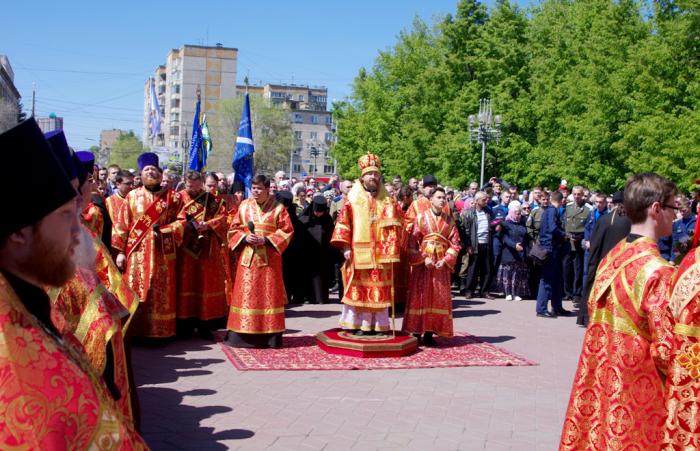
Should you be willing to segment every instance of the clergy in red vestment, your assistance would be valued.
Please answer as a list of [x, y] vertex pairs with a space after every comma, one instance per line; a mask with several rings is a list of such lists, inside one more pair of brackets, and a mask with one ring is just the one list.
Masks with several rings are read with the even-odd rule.
[[397, 195], [398, 212], [401, 217], [404, 231], [401, 235], [400, 242], [400, 261], [394, 264], [394, 301], [397, 312], [403, 312], [407, 301], [411, 267], [409, 262], [408, 245], [408, 239], [414, 218], [409, 222], [406, 217], [406, 215], [413, 202], [413, 190], [407, 185], [400, 188]]
[[177, 265], [178, 269], [177, 302], [178, 333], [186, 333], [196, 326], [203, 337], [211, 338], [211, 328], [216, 326], [210, 321], [225, 317], [227, 313], [225, 290], [225, 278], [226, 274], [222, 257], [222, 243], [225, 243], [228, 229], [225, 201], [214, 193], [204, 190], [202, 173], [191, 171], [185, 174], [185, 190], [180, 192], [182, 204], [177, 217], [186, 224], [182, 246], [178, 250]]
[[361, 178], [355, 181], [339, 214], [330, 244], [342, 249], [345, 259], [341, 272], [343, 278], [344, 292], [341, 299], [343, 306], [339, 325], [344, 329], [355, 331], [358, 335], [382, 333], [390, 329], [388, 309], [393, 304], [393, 265], [399, 261], [402, 224], [398, 206], [380, 182], [380, 158], [370, 152], [357, 160], [361, 173]]
[[293, 233], [293, 227], [288, 214], [283, 205], [277, 202], [269, 193], [270, 180], [261, 174], [253, 178], [251, 190], [252, 197], [241, 202], [237, 213], [234, 217], [228, 235], [228, 243], [230, 250], [239, 251], [235, 277], [233, 297], [229, 311], [227, 327], [229, 332], [227, 341], [233, 346], [246, 347], [281, 347], [285, 323], [284, 306], [287, 300], [282, 273], [282, 254], [289, 244]]
[[[0, 387], [0, 449], [148, 449], [128, 419], [120, 412], [105, 385], [85, 360], [82, 352], [69, 337], [63, 337], [51, 320], [51, 307], [49, 298], [42, 287], [60, 287], [67, 283], [75, 274], [75, 264], [72, 257], [80, 231], [76, 199], [77, 193], [54, 156], [35, 121], [30, 119], [0, 135], [0, 151], [6, 158], [5, 163], [14, 168], [31, 167], [37, 178], [37, 184], [25, 185], [25, 194], [32, 202], [7, 200], [13, 213], [0, 222]], [[11, 186], [20, 186], [23, 171], [8, 171], [4, 180]]]
[[673, 336], [673, 319], [669, 309], [668, 291], [675, 270], [659, 253], [657, 241], [660, 237], [670, 235], [675, 214], [675, 197], [677, 190], [674, 184], [655, 174], [643, 173], [628, 178], [624, 191], [624, 207], [631, 224], [630, 234], [613, 248], [600, 263], [588, 301], [590, 320], [586, 333], [566, 415], [560, 446], [562, 450], [607, 449], [660, 449], [666, 413], [664, 404], [666, 379]]
[[[417, 217], [423, 212], [431, 209], [431, 203], [430, 198], [432, 193], [438, 185], [438, 182], [436, 177], [432, 175], [427, 175], [423, 177], [422, 195], [412, 202], [405, 215], [406, 229], [410, 235], [412, 225]], [[450, 211], [447, 203], [444, 204], [443, 211], [449, 214]]]
[[446, 201], [444, 188], [439, 187], [432, 190], [430, 197], [431, 209], [421, 211], [414, 221], [409, 241], [409, 260], [412, 266], [407, 303], [402, 330], [415, 335], [423, 335], [422, 342], [430, 347], [436, 344], [432, 334], [450, 338], [453, 334], [451, 278], [460, 248], [459, 235], [452, 216], [443, 212]]
[[128, 194], [133, 188], [133, 175], [128, 171], [124, 170], [120, 170], [115, 177], [116, 189], [113, 194], [106, 198], [105, 203], [108, 212], [113, 224], [119, 221], [119, 217], [122, 205], [123, 205]]
[[[225, 273], [225, 286], [227, 305], [230, 306], [233, 299], [235, 277], [238, 252], [230, 249], [227, 243], [221, 250]], [[241, 184], [238, 182], [232, 185], [229, 194], [223, 194], [222, 196], [225, 202], [227, 213], [227, 228], [230, 229], [234, 219], [237, 215], [240, 204], [243, 198], [243, 191], [233, 191]]]
[[664, 449], [683, 450], [700, 449], [700, 246], [690, 251], [682, 261], [674, 278], [671, 297], [669, 302], [671, 311], [676, 321], [674, 328], [674, 338], [671, 356], [671, 362], [667, 380], [667, 393], [666, 404], [668, 412], [665, 428]]
[[141, 302], [132, 324], [134, 336], [161, 338], [172, 337], [176, 332], [176, 251], [183, 238], [184, 223], [176, 218], [182, 204], [180, 194], [161, 186], [162, 171], [158, 165], [158, 155], [148, 152], [139, 156], [138, 165], [144, 186], [133, 190], [128, 195], [113, 230], [112, 247], [119, 251], [116, 261], [117, 266], [125, 271], [125, 278], [130, 287], [136, 292]]

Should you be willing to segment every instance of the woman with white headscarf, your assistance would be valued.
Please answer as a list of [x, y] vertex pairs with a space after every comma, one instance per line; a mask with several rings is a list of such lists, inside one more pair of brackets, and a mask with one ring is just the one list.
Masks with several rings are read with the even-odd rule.
[[521, 213], [521, 204], [517, 201], [511, 201], [508, 206], [508, 213], [504, 222], [502, 235], [503, 241], [501, 264], [498, 270], [497, 278], [504, 291], [507, 300], [521, 301], [525, 297], [529, 295], [528, 281], [527, 252], [530, 240]]

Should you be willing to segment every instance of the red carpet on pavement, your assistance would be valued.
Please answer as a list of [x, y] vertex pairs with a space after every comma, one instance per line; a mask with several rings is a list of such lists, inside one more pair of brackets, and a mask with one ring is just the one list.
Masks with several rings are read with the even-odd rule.
[[485, 342], [474, 336], [466, 333], [456, 333], [455, 337], [447, 338], [437, 337], [438, 346], [433, 348], [421, 347], [414, 354], [403, 357], [370, 358], [354, 357], [327, 353], [316, 345], [316, 339], [314, 335], [299, 334], [283, 335], [283, 349], [262, 349], [232, 348], [221, 341], [220, 346], [227, 357], [238, 370], [247, 371], [288, 370], [298, 371], [305, 370], [356, 370], [434, 368], [480, 366], [529, 366], [538, 364], [501, 348]]

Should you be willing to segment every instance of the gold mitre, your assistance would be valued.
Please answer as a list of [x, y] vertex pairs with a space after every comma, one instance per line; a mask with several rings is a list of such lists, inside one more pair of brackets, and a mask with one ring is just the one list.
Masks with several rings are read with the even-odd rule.
[[369, 152], [358, 159], [358, 165], [361, 171], [361, 175], [365, 175], [367, 172], [374, 171], [380, 172], [381, 164], [380, 158], [376, 155]]

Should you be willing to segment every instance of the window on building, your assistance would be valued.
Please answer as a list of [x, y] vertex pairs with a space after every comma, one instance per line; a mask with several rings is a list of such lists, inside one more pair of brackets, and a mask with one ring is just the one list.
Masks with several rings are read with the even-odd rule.
[[180, 99], [171, 99], [171, 108], [179, 108], [180, 106]]
[[179, 136], [179, 126], [171, 126], [170, 129], [170, 135], [173, 136]]
[[331, 142], [333, 139], [333, 134], [329, 132], [326, 132], [324, 137], [326, 142]]
[[329, 174], [329, 173], [333, 173], [334, 167], [331, 165], [324, 165], [324, 173]]
[[293, 149], [293, 154], [299, 156], [297, 155], [301, 155], [302, 149], [300, 147]]
[[179, 84], [174, 84], [172, 88], [173, 89], [173, 93], [178, 94], [179, 94], [181, 89], [181, 85]]
[[311, 123], [314, 124], [318, 123], [318, 119], [316, 115], [311, 115]]
[[332, 117], [330, 116], [326, 116], [325, 118], [325, 122], [327, 125], [331, 125], [332, 123]]
[[310, 132], [309, 135], [310, 135], [310, 139], [312, 140], [316, 140], [318, 136], [318, 133], [316, 132]]
[[294, 138], [297, 140], [301, 140], [302, 138], [302, 131], [294, 131]]
[[298, 100], [300, 101], [304, 101], [305, 100], [305, 96], [301, 94], [298, 96]]
[[303, 116], [300, 114], [295, 114], [294, 117], [294, 122], [297, 123], [303, 123]]
[[171, 116], [171, 121], [175, 122], [179, 122], [179, 113], [172, 113]]
[[316, 172], [316, 168], [313, 163], [308, 165], [308, 170], [309, 174], [314, 174]]
[[301, 164], [293, 164], [293, 172], [297, 172], [297, 173], [301, 172], [302, 168]]

